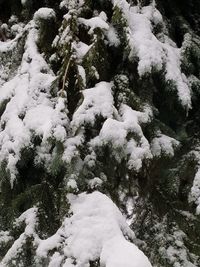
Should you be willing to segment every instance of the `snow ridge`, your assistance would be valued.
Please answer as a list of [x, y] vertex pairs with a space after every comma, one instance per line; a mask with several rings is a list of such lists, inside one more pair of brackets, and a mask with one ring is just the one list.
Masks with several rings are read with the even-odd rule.
[[[46, 240], [41, 241], [37, 250], [38, 257], [45, 257], [49, 250], [58, 249], [60, 253], [56, 252], [53, 256], [49, 266], [53, 266], [53, 263], [62, 261], [64, 267], [80, 266], [84, 267], [89, 266], [89, 262], [100, 259], [101, 266], [110, 267], [151, 267], [151, 265], [147, 258], [134, 244], [130, 243], [127, 239], [134, 240], [135, 236], [128, 226], [125, 220], [120, 212], [113, 202], [105, 195], [96, 191], [90, 194], [82, 193], [77, 196], [68, 194], [68, 198], [71, 205], [72, 217], [66, 218], [62, 226], [55, 235]], [[66, 238], [64, 241], [62, 237]], [[62, 266], [58, 264], [57, 266]]]

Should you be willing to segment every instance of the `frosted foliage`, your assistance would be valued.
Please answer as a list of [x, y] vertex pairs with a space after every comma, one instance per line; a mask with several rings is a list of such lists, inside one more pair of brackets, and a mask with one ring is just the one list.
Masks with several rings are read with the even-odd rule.
[[92, 125], [94, 125], [97, 116], [102, 116], [103, 118], [107, 118], [112, 117], [114, 111], [114, 107], [113, 98], [111, 90], [112, 84], [110, 83], [102, 82], [97, 84], [94, 88], [84, 90], [83, 92], [83, 96], [84, 98], [83, 102], [74, 114], [73, 116], [72, 125], [76, 128], [84, 125], [85, 124], [89, 123]]
[[39, 239], [35, 231], [35, 227], [37, 226], [37, 208], [31, 208], [25, 212], [16, 220], [16, 224], [21, 224], [23, 221], [25, 224], [25, 228], [24, 232], [20, 235], [18, 239], [16, 239], [5, 255], [0, 263], [0, 265], [1, 267], [5, 267], [10, 266], [10, 262], [16, 258], [23, 250], [23, 247], [26, 241], [29, 237], [33, 238], [36, 246], [39, 240]]
[[71, 9], [81, 8], [84, 4], [85, 0], [62, 0], [60, 4], [60, 8], [66, 7], [70, 10]]
[[[146, 158], [150, 158], [152, 157], [149, 144], [147, 140], [143, 134], [140, 124], [149, 122], [151, 117], [151, 109], [148, 107], [146, 107], [144, 112], [135, 111], [128, 106], [123, 104], [120, 109], [119, 120], [108, 118], [104, 123], [100, 132], [99, 136], [90, 141], [93, 147], [100, 146], [108, 144], [112, 145], [114, 152], [116, 148], [117, 149], [122, 149], [125, 154], [129, 156], [128, 164], [129, 168], [133, 169], [138, 170], [142, 167], [142, 160]], [[133, 137], [129, 140], [127, 140], [127, 135], [132, 133]], [[120, 155], [116, 150], [116, 158]], [[137, 138], [133, 138], [136, 134]], [[117, 158], [120, 160], [122, 158]], [[135, 140], [139, 139], [139, 141]]]
[[[37, 252], [38, 257], [45, 257], [49, 251], [58, 248], [61, 253], [55, 254], [52, 258], [57, 264], [61, 258], [61, 254], [67, 257], [64, 266], [69, 267], [75, 266], [80, 267], [80, 266], [84, 267], [89, 266], [89, 261], [94, 261], [100, 258], [101, 266], [110, 267], [152, 267], [146, 256], [133, 244], [129, 242], [126, 238], [133, 240], [135, 236], [128, 226], [125, 220], [120, 212], [113, 202], [108, 197], [103, 194], [95, 191], [94, 193], [88, 194], [83, 193], [77, 196], [73, 195], [67, 195], [71, 205], [72, 216], [70, 218], [66, 218], [62, 226], [54, 236], [40, 242]], [[63, 237], [65, 237], [65, 241], [63, 243]], [[57, 266], [62, 266], [58, 264]]]
[[79, 22], [87, 26], [88, 27], [90, 27], [89, 34], [92, 34], [95, 28], [99, 28], [103, 30], [107, 30], [109, 29], [109, 25], [106, 22], [107, 18], [105, 13], [103, 12], [102, 11], [98, 17], [94, 17], [90, 19], [79, 18]]
[[196, 171], [196, 173], [193, 182], [191, 190], [189, 196], [189, 202], [193, 202], [197, 205], [196, 210], [196, 214], [199, 215], [200, 213], [200, 148], [198, 145], [194, 150], [189, 153], [189, 156], [191, 156], [195, 158], [197, 162]]
[[191, 191], [191, 198], [190, 200], [196, 201], [195, 202], [197, 206], [196, 213], [199, 214], [200, 214], [200, 168], [199, 168], [196, 174], [194, 179], [193, 184]]
[[0, 247], [2, 243], [6, 243], [12, 240], [12, 238], [9, 233], [8, 231], [0, 231]]
[[159, 132], [158, 136], [153, 139], [151, 143], [151, 150], [153, 155], [156, 156], [161, 156], [162, 152], [163, 153], [169, 156], [173, 157], [174, 155], [174, 149], [180, 145], [179, 141], [175, 140], [175, 139], [168, 136], [164, 135], [160, 133]]
[[21, 0], [21, 4], [24, 5], [28, 4], [26, 3], [30, 1], [28, 0]]
[[[144, 112], [135, 111], [126, 105], [122, 104], [119, 111], [114, 107], [114, 102], [112, 92], [112, 83], [100, 82], [93, 88], [87, 89], [83, 91], [83, 100], [82, 102], [74, 114], [70, 126], [74, 136], [67, 139], [64, 144], [65, 150], [63, 156], [63, 160], [69, 163], [73, 158], [79, 155], [78, 147], [85, 141], [83, 126], [86, 125], [94, 126], [98, 119], [100, 120], [104, 119], [99, 135], [88, 142], [92, 150], [105, 145], [112, 145], [113, 150], [113, 154], [117, 160], [121, 161], [123, 157], [128, 157], [128, 168], [138, 170], [142, 167], [142, 161], [146, 158], [150, 158], [152, 157], [149, 144], [143, 133], [140, 124], [148, 124], [151, 120], [152, 112], [149, 106], [144, 106]], [[132, 138], [129, 141], [127, 138], [128, 134], [132, 134]], [[122, 152], [120, 154], [118, 149]]]
[[197, 171], [194, 178], [193, 183], [189, 197], [189, 201], [191, 202], [195, 202], [196, 206], [197, 204], [196, 212], [199, 216], [200, 212], [200, 147], [197, 147], [195, 150], [195, 151], [190, 152], [190, 155], [194, 156], [196, 158], [197, 162]]
[[[16, 166], [17, 163], [20, 158], [21, 151], [22, 149], [32, 145], [31, 141], [32, 135], [40, 136], [44, 145], [49, 137], [55, 138], [62, 141], [65, 138], [66, 132], [64, 127], [67, 123], [67, 119], [66, 115], [63, 111], [65, 108], [64, 100], [60, 98], [50, 99], [50, 88], [52, 83], [55, 79], [55, 77], [49, 68], [43, 57], [39, 54], [36, 43], [38, 33], [33, 22], [32, 21], [24, 30], [28, 31], [24, 52], [21, 64], [18, 69], [15, 77], [7, 82], [4, 83], [0, 91], [0, 104], [9, 101], [1, 118], [0, 139], [0, 162], [7, 160], [7, 167], [10, 172], [11, 178], [12, 184], [17, 173]], [[6, 44], [8, 50], [13, 41], [10, 41]], [[4, 50], [6, 50], [4, 42], [3, 44]], [[2, 50], [0, 42], [0, 51]]]
[[153, 25], [159, 25], [163, 26], [164, 22], [160, 13], [155, 7], [154, 0], [152, 5], [141, 8], [138, 6], [131, 7], [125, 0], [113, 0], [114, 5], [118, 6], [122, 11], [123, 15], [126, 20], [128, 24], [127, 31], [127, 38], [130, 48], [130, 59], [135, 60], [133, 59], [138, 58], [138, 72], [140, 76], [150, 73], [156, 70], [159, 71], [163, 70], [165, 67], [166, 71], [165, 78], [167, 82], [173, 82], [177, 89], [177, 93], [180, 101], [185, 108], [188, 109], [191, 107], [191, 94], [188, 81], [184, 74], [181, 71], [181, 49], [177, 48], [176, 44], [171, 40], [163, 33], [157, 37], [153, 32]]
[[[108, 18], [105, 12], [94, 11], [92, 16], [93, 1], [75, 0], [61, 0], [60, 5], [61, 12], [48, 8], [40, 8], [26, 26], [21, 23], [14, 23], [15, 17], [11, 18], [13, 25], [11, 31], [15, 34], [13, 40], [8, 39], [0, 43], [0, 102], [2, 114], [0, 124], [0, 167], [6, 166], [6, 170], [10, 177], [11, 186], [17, 184], [17, 169], [20, 159], [26, 163], [23, 152], [34, 152], [34, 165], [39, 164], [38, 177], [23, 185], [24, 194], [30, 184], [31, 199], [35, 183], [47, 183], [56, 214], [62, 221], [57, 231], [48, 238], [40, 233], [38, 225], [43, 216], [41, 209], [45, 213], [49, 203], [44, 203], [38, 209], [39, 200], [34, 207], [24, 212], [12, 225], [22, 232], [14, 239], [9, 231], [0, 231], [0, 246], [8, 243], [8, 250], [1, 260], [0, 266], [5, 267], [16, 264], [16, 259], [24, 253], [24, 247], [29, 241], [31, 254], [33, 249], [35, 265], [54, 267], [89, 267], [92, 262], [98, 261], [101, 267], [151, 267], [152, 265], [144, 254], [134, 243], [139, 242], [120, 211], [110, 198], [99, 192], [77, 194], [83, 189], [91, 192], [100, 188], [108, 193], [110, 189], [109, 185], [113, 182], [107, 172], [120, 173], [125, 166], [124, 177], [117, 183], [116, 195], [122, 208], [127, 206], [130, 225], [137, 215], [132, 212], [138, 196], [127, 203], [122, 203], [128, 194], [138, 190], [128, 183], [132, 180], [140, 185], [136, 178], [144, 176], [144, 180], [152, 174], [147, 169], [155, 157], [173, 157], [176, 149], [181, 144], [175, 139], [165, 135], [158, 130], [155, 134], [152, 129], [155, 125], [158, 115], [154, 120], [154, 110], [153, 103], [144, 102], [135, 95], [135, 84], [128, 85], [138, 76], [130, 72], [130, 80], [127, 73], [136, 66], [141, 82], [144, 77], [156, 72], [165, 76], [166, 89], [176, 90], [179, 101], [187, 111], [191, 108], [191, 94], [188, 79], [181, 71], [181, 58], [183, 51], [167, 35], [167, 29], [163, 17], [157, 9], [153, 0], [149, 6], [141, 7], [139, 0], [137, 6], [130, 5], [135, 1], [112, 0], [114, 13], [117, 6], [124, 20], [122, 36], [119, 36], [120, 26], [112, 21], [110, 10]], [[41, 54], [37, 45], [45, 29], [40, 28], [45, 20], [57, 23], [55, 29], [61, 22], [60, 14], [67, 12], [63, 17], [63, 22], [52, 44], [53, 55], [49, 55], [51, 52]], [[197, 214], [200, 214], [200, 157], [197, 156], [198, 168], [190, 194], [190, 200], [197, 205]], [[171, 244], [166, 249], [160, 248], [159, 253], [175, 262], [178, 252], [186, 263], [186, 250], [174, 250]], [[8, 57], [12, 50], [17, 51], [11, 56], [15, 59], [19, 50], [21, 54], [11, 73]], [[105, 151], [109, 153], [113, 169], [102, 165], [101, 158]], [[49, 61], [57, 67], [62, 66], [55, 75], [50, 66], [44, 58], [47, 54]], [[54, 221], [47, 221], [53, 228], [57, 227], [57, 216]], [[33, 1], [21, 0], [22, 6], [27, 7]], [[116, 54], [116, 61], [121, 61], [117, 67], [108, 65], [114, 62]], [[19, 203], [26, 206], [23, 196], [19, 195]], [[176, 245], [181, 247], [182, 239], [177, 236]], [[126, 61], [128, 66], [122, 72], [120, 68]], [[58, 176], [53, 176], [57, 166], [60, 172]], [[59, 90], [62, 83], [64, 84], [61, 97]], [[22, 205], [13, 201], [11, 205]], [[65, 206], [71, 208], [64, 213]], [[69, 113], [67, 109], [68, 103], [71, 108]], [[106, 78], [102, 81], [104, 70]], [[52, 208], [52, 216], [56, 215]], [[20, 39], [21, 46], [17, 47]], [[65, 193], [73, 192], [78, 195]], [[122, 186], [127, 181], [127, 186]], [[108, 168], [103, 174], [104, 168]], [[178, 265], [173, 267], [184, 267]]]
[[40, 8], [34, 15], [34, 19], [35, 21], [40, 20], [48, 20], [56, 17], [55, 11], [53, 9], [49, 8]]

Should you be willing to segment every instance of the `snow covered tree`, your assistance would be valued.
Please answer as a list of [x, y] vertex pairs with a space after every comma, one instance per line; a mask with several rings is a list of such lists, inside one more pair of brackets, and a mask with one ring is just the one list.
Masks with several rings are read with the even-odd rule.
[[38, 267], [42, 266], [59, 267], [200, 267], [200, 81], [200, 2], [196, 0], [42, 0], [0, 0], [0, 221], [0, 266]]

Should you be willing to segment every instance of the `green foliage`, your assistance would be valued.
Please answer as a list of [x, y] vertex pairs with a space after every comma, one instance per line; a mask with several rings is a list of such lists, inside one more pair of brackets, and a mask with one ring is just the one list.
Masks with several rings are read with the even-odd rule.
[[125, 27], [128, 27], [128, 24], [121, 9], [116, 5], [115, 5], [113, 9], [112, 22], [113, 26], [117, 29], [118, 35], [119, 36], [121, 45], [125, 47], [127, 44], [127, 39], [126, 41], [127, 36], [126, 35], [126, 31], [123, 30], [127, 28]]
[[100, 80], [108, 80], [109, 74], [109, 63], [107, 51], [101, 30], [97, 29], [96, 30], [94, 36], [94, 42], [91, 49], [88, 52], [85, 56], [82, 64], [85, 70], [86, 74], [86, 81], [87, 87], [90, 87], [97, 83]]
[[184, 37], [184, 41], [181, 49], [182, 53], [182, 68], [187, 75], [195, 75], [198, 79], [200, 76], [199, 77], [200, 74], [199, 70], [200, 68], [200, 39], [198, 36], [187, 33]]

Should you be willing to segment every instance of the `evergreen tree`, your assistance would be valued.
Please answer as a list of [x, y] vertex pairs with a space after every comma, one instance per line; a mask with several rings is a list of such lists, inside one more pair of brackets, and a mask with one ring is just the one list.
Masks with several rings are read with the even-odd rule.
[[114, 267], [200, 267], [200, 70], [200, 2], [196, 0], [60, 0], [0, 0], [0, 208], [0, 266], [15, 266]]

